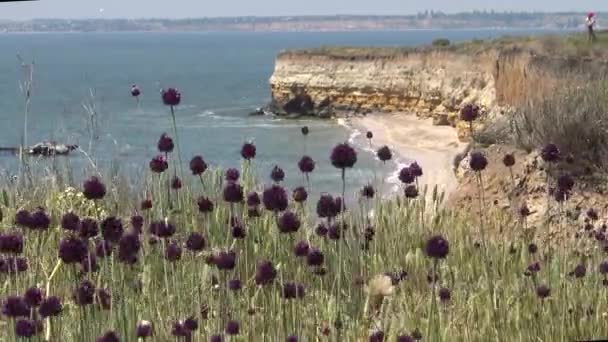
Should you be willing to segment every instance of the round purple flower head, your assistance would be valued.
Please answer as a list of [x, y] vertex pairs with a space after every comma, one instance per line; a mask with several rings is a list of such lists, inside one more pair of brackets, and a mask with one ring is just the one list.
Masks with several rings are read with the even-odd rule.
[[399, 342], [414, 342], [414, 340], [410, 335], [404, 334], [406, 335], [401, 335], [397, 336], [396, 341]]
[[139, 234], [142, 232], [142, 228], [144, 223], [144, 218], [140, 215], [133, 215], [130, 219], [131, 227], [132, 225], [133, 230]]
[[165, 153], [169, 153], [173, 151], [174, 147], [174, 143], [171, 137], [169, 136], [165, 133], [163, 133], [160, 137], [158, 143], [157, 142], [157, 147], [159, 151]]
[[186, 242], [186, 248], [192, 251], [200, 251], [204, 249], [206, 244], [206, 241], [203, 235], [197, 232], [192, 232], [188, 237], [187, 241]]
[[223, 339], [222, 335], [211, 335], [209, 338], [209, 342], [222, 342], [223, 340]]
[[536, 293], [539, 298], [544, 299], [550, 296], [551, 291], [548, 287], [544, 285], [541, 285], [536, 288]]
[[475, 120], [476, 120], [479, 115], [479, 107], [475, 105], [470, 104], [466, 104], [461, 110], [460, 115], [460, 119], [466, 122], [471, 122]]
[[295, 202], [298, 203], [302, 203], [306, 201], [308, 197], [308, 194], [305, 188], [301, 186], [294, 189], [293, 192], [292, 196]]
[[59, 244], [59, 252], [58, 250], [59, 257], [63, 262], [67, 264], [74, 263], [80, 263], [86, 256], [88, 252], [87, 248], [86, 243], [81, 240], [74, 237], [66, 237], [61, 240]]
[[308, 126], [303, 126], [301, 129], [301, 131], [302, 135], [307, 136], [309, 134], [309, 130]]
[[305, 289], [303, 285], [290, 282], [287, 282], [283, 284], [282, 289], [282, 297], [286, 299], [288, 299], [303, 298], [305, 294]]
[[298, 242], [297, 242], [294, 247], [294, 254], [298, 257], [304, 257], [308, 255], [308, 252], [310, 247], [307, 241], [303, 240]]
[[119, 260], [128, 264], [132, 264], [137, 260], [137, 256], [141, 248], [141, 243], [137, 234], [133, 233], [129, 233], [122, 236], [119, 241], [118, 250], [119, 254], [118, 256]]
[[15, 323], [15, 335], [18, 337], [26, 338], [30, 338], [37, 334], [37, 330], [36, 323], [34, 320], [26, 319], [18, 319]]
[[414, 176], [409, 167], [404, 167], [400, 170], [398, 178], [404, 184], [410, 184], [414, 182], [416, 177]]
[[171, 334], [176, 337], [189, 337], [192, 333], [184, 326], [184, 322], [182, 321], [176, 321], [178, 322], [174, 322], [172, 327]]
[[246, 232], [244, 227], [240, 223], [231, 227], [231, 234], [234, 239], [244, 239], [246, 236]]
[[298, 340], [297, 336], [293, 335], [289, 335], [288, 337], [287, 335], [285, 342], [298, 342]]
[[414, 161], [409, 165], [409, 169], [412, 174], [417, 178], [423, 176], [423, 171], [419, 164], [418, 163]]
[[480, 152], [472, 152], [469, 157], [469, 165], [472, 170], [478, 172], [482, 171], [487, 167], [488, 163], [488, 162], [485, 156]]
[[100, 181], [98, 177], [93, 176], [84, 182], [83, 187], [83, 193], [85, 197], [90, 200], [98, 200], [104, 197], [106, 193], [106, 189], [104, 184]]
[[287, 211], [282, 215], [281, 215], [278, 221], [278, 226], [281, 233], [293, 233], [298, 231], [300, 227], [301, 223], [298, 217], [293, 212]]
[[321, 237], [325, 237], [328, 233], [328, 229], [325, 225], [324, 223], [321, 223], [316, 227], [315, 232], [316, 234]]
[[77, 304], [81, 306], [92, 304], [94, 302], [95, 292], [95, 285], [87, 280], [83, 280], [74, 291], [74, 299]]
[[235, 267], [236, 261], [236, 254], [232, 251], [220, 251], [220, 252], [215, 255], [214, 254], [213, 260], [214, 258], [214, 264], [221, 270], [231, 270]]
[[353, 167], [357, 160], [357, 155], [355, 150], [350, 146], [346, 143], [342, 143], [337, 145], [332, 151], [330, 157], [331, 162], [334, 167], [342, 169], [351, 168]]
[[234, 321], [230, 320], [232, 321], [228, 321], [225, 325], [225, 333], [228, 335], [238, 335], [240, 332], [240, 327], [238, 322]]
[[257, 207], [261, 202], [258, 193], [254, 191], [247, 193], [247, 198], [246, 200], [247, 206], [252, 207]]
[[97, 236], [99, 232], [98, 225], [97, 221], [91, 218], [85, 218], [80, 222], [78, 230], [78, 234], [80, 237], [84, 239], [88, 239]]
[[262, 286], [267, 285], [273, 282], [277, 274], [277, 272], [272, 262], [266, 260], [262, 260], [257, 263], [256, 267], [255, 280], [256, 284]]
[[51, 223], [50, 219], [46, 213], [42, 209], [38, 209], [40, 210], [37, 210], [31, 214], [31, 225], [32, 229], [43, 230], [47, 230]]
[[599, 272], [604, 275], [608, 275], [608, 261], [603, 261], [599, 266]]
[[566, 192], [571, 191], [574, 186], [574, 181], [572, 177], [568, 174], [564, 174], [559, 176], [557, 180], [557, 184], [559, 189]]
[[143, 199], [140, 205], [141, 210], [147, 210], [151, 209], [153, 205], [151, 200], [149, 199]]
[[308, 253], [307, 258], [307, 262], [309, 266], [319, 266], [323, 264], [324, 260], [324, 255], [320, 250], [315, 248], [311, 248]]
[[167, 243], [165, 254], [166, 259], [172, 262], [173, 262], [177, 261], [181, 259], [182, 252], [182, 248], [175, 242], [171, 241], [168, 245]]
[[2, 303], [2, 314], [5, 316], [14, 318], [17, 317], [28, 317], [30, 314], [30, 308], [27, 303], [22, 297], [18, 296], [8, 296]]
[[369, 336], [369, 342], [383, 342], [384, 340], [385, 335], [383, 331], [376, 331]]
[[305, 173], [310, 173], [314, 170], [315, 166], [315, 163], [311, 157], [307, 156], [303, 156], [299, 162], [298, 161], [298, 166], [301, 172], [307, 174]]
[[451, 299], [451, 291], [448, 289], [444, 287], [443, 287], [439, 289], [438, 294], [440, 301], [444, 303], [450, 301]]
[[449, 251], [449, 245], [447, 241], [441, 235], [437, 235], [430, 238], [426, 243], [425, 252], [427, 256], [436, 259], [444, 259], [448, 255]]
[[365, 185], [361, 191], [361, 196], [366, 198], [371, 199], [375, 196], [375, 191], [373, 187], [374, 186], [367, 184], [369, 185]]
[[213, 202], [209, 199], [205, 197], [199, 197], [197, 201], [199, 212], [204, 213], [209, 213], [213, 211], [214, 207], [214, 206]]
[[167, 238], [172, 236], [175, 234], [176, 230], [175, 226], [171, 223], [163, 220], [159, 220], [157, 221], [153, 221], [150, 225], [149, 230], [151, 234], [161, 238]]
[[24, 209], [23, 209], [16, 211], [15, 218], [15, 222], [18, 226], [26, 228], [30, 228], [32, 225], [32, 221], [30, 212]]
[[581, 264], [578, 264], [570, 274], [576, 278], [583, 278], [586, 274], [586, 269], [585, 265]]
[[150, 162], [149, 161], [149, 166], [152, 172], [159, 173], [161, 173], [168, 169], [168, 163], [165, 157], [161, 155], [159, 155], [153, 158], [152, 158]]
[[141, 92], [139, 88], [136, 84], [133, 84], [130, 90], [130, 92], [133, 97], [137, 97], [141, 95]]
[[368, 139], [372, 139], [373, 137], [373, 132], [369, 131], [366, 133], [366, 138]]
[[560, 158], [560, 151], [556, 145], [552, 143], [548, 143], [550, 144], [545, 145], [541, 151], [541, 158], [546, 162], [552, 163], [557, 162]]
[[80, 221], [79, 216], [71, 212], [68, 212], [63, 215], [61, 219], [61, 227], [66, 230], [72, 231], [76, 231], [79, 227], [79, 223]]
[[185, 319], [183, 324], [185, 328], [192, 332], [192, 331], [196, 331], [198, 328], [198, 322], [194, 317], [190, 317], [186, 319]]
[[332, 224], [328, 229], [328, 233], [327, 236], [332, 240], [339, 240], [341, 236], [341, 226], [342, 225], [334, 223], [336, 224]]
[[0, 233], [0, 253], [9, 254], [21, 254], [23, 251], [24, 243], [23, 234], [16, 232], [8, 233], [4, 234]]
[[241, 156], [246, 160], [250, 160], [256, 157], [256, 148], [254, 144], [252, 143], [245, 143], [242, 147], [241, 152]]
[[228, 281], [228, 288], [232, 291], [237, 291], [241, 290], [242, 286], [241, 281], [238, 279], [232, 279]]
[[109, 256], [112, 254], [113, 248], [112, 244], [110, 241], [102, 240], [97, 240], [95, 248], [97, 257], [103, 258], [104, 257]]
[[161, 96], [164, 104], [168, 106], [178, 106], [181, 101], [181, 95], [179, 91], [177, 89], [173, 88], [170, 88], [166, 89], [162, 89], [161, 92]]
[[411, 184], [407, 186], [404, 191], [405, 197], [411, 199], [418, 197], [419, 193], [419, 192], [416, 186]]
[[376, 154], [379, 160], [383, 162], [384, 162], [388, 161], [392, 159], [392, 153], [389, 147], [387, 146], [382, 146], [381, 148], [377, 150]]
[[153, 327], [151, 322], [144, 320], [140, 320], [142, 321], [139, 321], [136, 327], [136, 336], [139, 338], [144, 338], [144, 339], [152, 336], [153, 334]]
[[515, 165], [515, 158], [513, 154], [505, 154], [505, 156], [503, 158], [503, 164], [507, 167], [511, 167]]
[[339, 208], [336, 207], [336, 202], [334, 198], [329, 194], [321, 194], [316, 207], [317, 215], [321, 218], [332, 218], [336, 216], [339, 212]]
[[207, 169], [208, 167], [206, 163], [203, 159], [202, 156], [194, 156], [191, 160], [189, 166], [191, 171], [193, 175], [200, 175], [204, 173]]
[[239, 203], [243, 201], [243, 190], [240, 184], [232, 182], [228, 182], [225, 186], [223, 192], [223, 197], [226, 202], [233, 203]]
[[120, 342], [120, 340], [116, 332], [112, 331], [108, 331], [103, 335], [97, 338], [96, 341], [97, 342]]
[[28, 289], [27, 289], [24, 295], [24, 299], [29, 306], [32, 307], [37, 307], [41, 304], [43, 297], [43, 293], [41, 289], [36, 287], [32, 287]]
[[104, 239], [112, 242], [118, 242], [122, 236], [124, 231], [123, 225], [121, 220], [113, 216], [111, 216], [101, 221], [101, 227], [102, 235]]
[[284, 188], [278, 185], [272, 185], [264, 190], [262, 198], [262, 201], [266, 209], [270, 211], [283, 211], [287, 209], [288, 203], [288, 198], [286, 192]]
[[171, 189], [176, 190], [178, 190], [182, 188], [182, 183], [179, 177], [175, 176], [174, 175], [171, 181]]
[[238, 181], [239, 177], [240, 177], [240, 173], [237, 169], [233, 168], [230, 168], [226, 170], [224, 176], [225, 176], [225, 180], [229, 182], [234, 182]]
[[42, 318], [57, 316], [62, 312], [63, 308], [61, 301], [58, 297], [54, 296], [50, 296], [44, 299], [43, 299], [38, 310], [39, 313]]
[[285, 177], [285, 173], [284, 172], [280, 167], [275, 165], [271, 172], [270, 176], [272, 180], [276, 183], [279, 183], [283, 181]]

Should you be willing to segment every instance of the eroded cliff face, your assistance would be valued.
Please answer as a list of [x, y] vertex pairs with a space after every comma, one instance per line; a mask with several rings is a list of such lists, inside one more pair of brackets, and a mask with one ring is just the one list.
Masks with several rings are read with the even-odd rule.
[[[486, 113], [502, 112], [506, 108], [520, 104], [535, 96], [545, 96], [566, 78], [583, 75], [598, 68], [593, 61], [578, 59], [567, 59], [551, 56], [539, 56], [530, 51], [514, 49], [503, 51], [490, 49], [480, 52], [453, 51], [449, 50], [403, 51], [379, 55], [354, 53], [352, 49], [341, 53], [329, 53], [323, 50], [287, 51], [278, 56], [270, 83], [274, 107], [279, 109], [289, 108], [286, 112], [297, 111], [302, 107], [306, 107], [299, 113], [329, 116], [338, 113], [348, 113], [391, 112], [395, 111], [412, 113], [425, 117], [432, 116], [437, 124], [463, 125], [457, 121], [457, 113], [464, 104], [473, 103], [481, 106]], [[464, 134], [467, 130], [458, 130]]]

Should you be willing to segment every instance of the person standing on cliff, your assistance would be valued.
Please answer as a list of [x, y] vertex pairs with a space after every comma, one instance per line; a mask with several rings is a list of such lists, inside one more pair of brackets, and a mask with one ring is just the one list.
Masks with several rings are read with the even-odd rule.
[[587, 15], [586, 20], [586, 24], [588, 31], [588, 38], [589, 42], [595, 42], [597, 38], [596, 37], [594, 30], [595, 22], [595, 15], [592, 11]]

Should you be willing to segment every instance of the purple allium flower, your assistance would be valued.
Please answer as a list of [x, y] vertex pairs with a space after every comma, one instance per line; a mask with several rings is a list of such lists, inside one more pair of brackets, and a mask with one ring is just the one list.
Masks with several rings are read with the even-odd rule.
[[608, 261], [603, 261], [599, 266], [599, 272], [604, 275], [607, 275], [608, 273]]
[[149, 166], [152, 172], [158, 173], [162, 173], [168, 169], [168, 163], [166, 159], [163, 155], [158, 155], [151, 159], [150, 163], [149, 161]]
[[531, 275], [535, 273], [538, 273], [541, 269], [540, 263], [539, 262], [535, 262], [527, 266], [527, 272]]
[[237, 321], [229, 320], [225, 325], [225, 333], [228, 335], [239, 335], [240, 331], [240, 327], [238, 322]]
[[418, 178], [419, 177], [423, 176], [423, 171], [419, 164], [415, 161], [411, 163], [408, 168], [413, 175]]
[[214, 207], [214, 205], [212, 201], [206, 197], [199, 197], [197, 201], [199, 212], [204, 213], [209, 213], [213, 211]]
[[405, 335], [401, 335], [397, 336], [396, 341], [397, 342], [414, 342], [414, 340], [410, 335], [404, 334]]
[[243, 190], [241, 185], [237, 183], [233, 182], [228, 182], [225, 186], [223, 190], [223, 200], [229, 203], [238, 203], [243, 202]]
[[503, 164], [507, 167], [511, 167], [515, 165], [515, 158], [513, 154], [505, 154], [505, 156], [503, 158]]
[[539, 298], [544, 299], [550, 296], [551, 291], [548, 287], [544, 285], [541, 285], [536, 288], [536, 293]]
[[153, 206], [152, 201], [149, 199], [143, 199], [140, 205], [141, 210], [148, 210], [152, 208]]
[[580, 264], [576, 266], [572, 272], [572, 275], [576, 278], [583, 278], [586, 274], [586, 269], [585, 265], [581, 264]]
[[30, 308], [24, 298], [17, 296], [8, 296], [2, 303], [2, 315], [13, 318], [18, 317], [28, 317], [30, 314]]
[[113, 331], [109, 331], [104, 334], [96, 339], [96, 342], [120, 342], [120, 340], [116, 332]]
[[371, 199], [375, 196], [375, 191], [372, 185], [370, 184], [368, 184], [363, 187], [360, 193], [361, 193], [361, 196], [366, 198]]
[[32, 224], [31, 216], [30, 212], [24, 209], [23, 209], [16, 211], [15, 218], [15, 223], [19, 226], [25, 228], [31, 228]]
[[460, 114], [460, 119], [466, 122], [471, 122], [475, 120], [476, 120], [479, 115], [479, 107], [475, 105], [469, 104], [467, 104], [461, 109]]
[[141, 235], [144, 222], [144, 218], [140, 215], [133, 215], [130, 220], [132, 228], [137, 233]]
[[246, 160], [250, 160], [256, 157], [256, 147], [253, 143], [249, 142], [250, 143], [245, 143], [242, 147], [241, 152], [241, 156]]
[[216, 254], [213, 258], [214, 260], [214, 264], [221, 270], [231, 270], [235, 267], [236, 261], [236, 254], [232, 251], [220, 251], [220, 252]]
[[444, 287], [443, 287], [439, 289], [438, 294], [439, 298], [441, 302], [445, 303], [451, 300], [451, 291], [448, 289]]
[[166, 89], [162, 89], [161, 92], [161, 97], [163, 101], [164, 104], [168, 106], [178, 106], [181, 101], [181, 94], [177, 89], [173, 88], [170, 88]]
[[230, 168], [225, 171], [225, 180], [229, 182], [237, 182], [240, 176], [240, 172], [236, 169], [234, 168]]
[[186, 242], [186, 248], [192, 251], [200, 251], [204, 249], [206, 245], [206, 241], [203, 235], [197, 232], [193, 232], [189, 234], [189, 235]]
[[328, 233], [327, 236], [332, 240], [339, 240], [341, 236], [341, 232], [340, 225], [336, 223], [331, 225], [330, 225], [328, 229]]
[[418, 197], [419, 194], [418, 189], [415, 185], [411, 185], [411, 184], [407, 186], [406, 187], [404, 191], [405, 197], [408, 198], [412, 199]]
[[377, 150], [376, 154], [379, 160], [383, 162], [384, 162], [388, 161], [392, 159], [392, 153], [389, 147], [387, 146], [383, 146]]
[[353, 167], [357, 160], [357, 155], [355, 150], [350, 146], [346, 143], [342, 143], [335, 146], [331, 153], [330, 158], [332, 165], [337, 168], [344, 169]]
[[311, 157], [305, 155], [305, 156], [302, 157], [298, 163], [298, 166], [301, 172], [306, 174], [309, 173], [313, 172], [315, 168], [315, 163]]
[[383, 331], [376, 331], [369, 336], [369, 342], [383, 342], [384, 340], [385, 335]]
[[293, 233], [298, 231], [301, 225], [301, 223], [297, 215], [289, 211], [287, 211], [281, 215], [278, 220], [277, 224], [281, 233]]
[[255, 280], [256, 284], [262, 286], [270, 284], [273, 282], [277, 274], [277, 272], [272, 262], [267, 260], [262, 260], [257, 263], [256, 267]]
[[79, 219], [78, 215], [75, 214], [71, 212], [67, 212], [69, 213], [64, 214], [61, 219], [61, 227], [66, 230], [73, 231], [74, 231], [78, 230], [79, 226], [80, 219]]
[[288, 198], [286, 192], [284, 188], [278, 185], [272, 185], [264, 190], [262, 197], [262, 201], [266, 209], [270, 211], [283, 211], [287, 209], [288, 203]]
[[193, 175], [201, 175], [206, 171], [208, 167], [206, 163], [202, 157], [197, 155], [192, 158], [189, 165], [191, 171]]
[[287, 335], [285, 342], [298, 342], [298, 340], [297, 336], [293, 335], [289, 335], [288, 337]]
[[0, 233], [0, 254], [22, 254], [24, 246], [24, 242], [23, 235], [18, 232], [8, 233], [4, 234]]
[[102, 288], [97, 290], [95, 299], [97, 304], [104, 310], [110, 310], [112, 305], [112, 297], [110, 291]]
[[102, 240], [98, 240], [95, 245], [95, 249], [97, 257], [103, 258], [111, 255], [113, 251], [113, 246], [111, 242], [110, 241]]
[[30, 338], [36, 335], [37, 331], [36, 326], [36, 322], [33, 320], [20, 318], [22, 319], [18, 319], [15, 323], [15, 335], [18, 337], [26, 338]]
[[166, 259], [172, 262], [173, 262], [177, 261], [181, 259], [182, 251], [182, 249], [176, 242], [172, 241], [168, 243], [166, 247], [165, 254]]
[[372, 139], [373, 137], [373, 133], [371, 131], [367, 131], [366, 136], [367, 139]]
[[308, 252], [310, 247], [308, 242], [304, 240], [297, 242], [294, 247], [294, 254], [298, 257], [304, 257], [308, 255]]
[[38, 310], [39, 313], [42, 318], [52, 317], [53, 316], [58, 316], [62, 312], [63, 308], [60, 298], [54, 296], [50, 296], [43, 299]]
[[26, 258], [21, 257], [17, 257], [11, 256], [12, 257], [0, 258], [0, 273], [15, 274], [27, 271], [28, 267], [28, 262]]
[[158, 237], [163, 238], [167, 238], [172, 236], [175, 234], [176, 230], [175, 226], [171, 223], [163, 220], [159, 220], [157, 221], [153, 221], [150, 225], [149, 229], [150, 233], [157, 236]]
[[129, 233], [122, 236], [119, 241], [118, 246], [118, 256], [119, 260], [125, 263], [130, 264], [136, 262], [138, 254], [141, 248], [141, 243], [138, 234], [133, 233]]
[[87, 255], [88, 251], [86, 243], [79, 239], [74, 237], [66, 237], [61, 240], [59, 244], [59, 249], [58, 253], [59, 257], [63, 262], [67, 264], [74, 263], [80, 263]]
[[172, 138], [165, 133], [163, 133], [160, 137], [158, 141], [157, 146], [158, 150], [163, 153], [169, 153], [173, 151], [174, 147], [174, 143]]
[[441, 235], [437, 235], [432, 237], [426, 242], [425, 250], [426, 256], [437, 259], [443, 259], [448, 255], [449, 251], [449, 246], [448, 241], [444, 239]]
[[184, 325], [184, 321], [178, 321], [173, 323], [172, 330], [171, 332], [173, 336], [178, 337], [188, 337], [192, 334], [191, 333]]
[[315, 232], [316, 234], [321, 237], [325, 237], [326, 236], [328, 232], [328, 228], [326, 227], [324, 223], [321, 223], [316, 227]]
[[307, 264], [310, 266], [319, 266], [323, 264], [324, 260], [324, 255], [320, 250], [315, 248], [311, 248], [308, 253], [307, 258]]
[[297, 287], [296, 283], [288, 282], [283, 284], [282, 289], [282, 297], [286, 299], [293, 299], [297, 298]]
[[538, 248], [536, 244], [534, 243], [530, 243], [528, 246], [528, 253], [531, 254], [535, 254], [538, 250]]
[[99, 270], [99, 266], [97, 262], [97, 259], [95, 255], [91, 253], [87, 253], [87, 254], [84, 259], [80, 262], [81, 267], [81, 271], [83, 274], [90, 273], [94, 273], [98, 271]]
[[140, 320], [142, 321], [139, 321], [136, 327], [136, 336], [139, 338], [144, 338], [151, 337], [153, 334], [153, 327], [151, 322], [144, 320]]
[[133, 97], [137, 97], [141, 95], [141, 92], [139, 88], [136, 84], [133, 84], [130, 90], [130, 92]]
[[258, 193], [254, 191], [247, 193], [247, 197], [246, 202], [249, 207], [256, 207], [261, 204], [260, 199]]
[[46, 213], [42, 209], [38, 209], [40, 210], [37, 210], [31, 214], [31, 227], [32, 229], [43, 230], [47, 230], [51, 222], [50, 219]]
[[78, 229], [78, 234], [81, 238], [86, 239], [88, 239], [97, 236], [99, 232], [98, 225], [97, 221], [91, 218], [84, 218], [80, 223]]
[[332, 218], [338, 215], [338, 208], [336, 208], [336, 202], [333, 197], [329, 194], [321, 194], [316, 207], [317, 215], [321, 218]]
[[302, 135], [307, 136], [309, 134], [309, 130], [308, 126], [303, 126], [301, 129], [301, 131]]
[[223, 340], [222, 336], [220, 335], [211, 335], [209, 338], [209, 342], [222, 342]]
[[198, 328], [198, 322], [194, 317], [190, 317], [185, 319], [183, 324], [185, 328], [192, 332], [192, 331], [196, 331]]
[[118, 242], [122, 236], [124, 231], [122, 223], [120, 219], [113, 216], [111, 216], [101, 221], [101, 229], [102, 235], [104, 239], [113, 242]]
[[241, 290], [242, 286], [241, 281], [238, 279], [232, 279], [228, 281], [228, 288], [232, 291], [237, 291]]
[[413, 330], [411, 334], [413, 339], [417, 341], [421, 340], [422, 339], [422, 335], [420, 331], [417, 328]]
[[172, 190], [178, 190], [182, 188], [182, 183], [179, 177], [175, 176], [173, 176], [171, 180], [171, 184], [170, 185]]
[[231, 228], [231, 234], [234, 239], [244, 239], [246, 236], [246, 232], [244, 227], [240, 223], [236, 225], [233, 225]]
[[256, 218], [260, 217], [260, 215], [259, 211], [257, 207], [250, 207], [249, 209], [248, 207], [247, 216], [250, 218]]
[[479, 152], [472, 152], [469, 157], [469, 165], [472, 170], [478, 172], [482, 171], [487, 167], [488, 163], [487, 159], [486, 158], [483, 153]]
[[98, 177], [92, 176], [84, 182], [83, 187], [83, 193], [85, 197], [90, 200], [98, 200], [104, 197], [106, 193], [106, 189], [104, 184], [100, 181]]
[[83, 280], [78, 286], [75, 290], [73, 295], [75, 303], [79, 305], [83, 306], [91, 304], [94, 302], [95, 292], [95, 285], [88, 280]]
[[285, 174], [283, 170], [279, 166], [275, 165], [271, 171], [270, 177], [275, 183], [279, 183], [283, 181], [285, 177]]
[[541, 151], [541, 158], [546, 162], [551, 162], [549, 163], [557, 162], [560, 158], [560, 151], [556, 145], [552, 143], [548, 143], [550, 144], [545, 145]]
[[400, 171], [398, 177], [401, 182], [405, 184], [410, 184], [414, 182], [416, 178], [408, 167], [403, 167]]
[[567, 192], [571, 191], [574, 186], [574, 181], [572, 177], [568, 174], [564, 174], [560, 176], [559, 176], [557, 180], [557, 185], [559, 189], [565, 192]]
[[43, 292], [40, 288], [36, 287], [32, 287], [28, 289], [27, 289], [23, 297], [28, 306], [33, 307], [37, 307], [41, 304], [43, 297]]

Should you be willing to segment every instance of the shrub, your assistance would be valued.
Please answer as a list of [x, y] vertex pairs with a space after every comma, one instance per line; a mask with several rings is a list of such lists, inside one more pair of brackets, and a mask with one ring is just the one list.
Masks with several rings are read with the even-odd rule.
[[449, 39], [443, 38], [438, 38], [440, 39], [436, 39], [432, 42], [432, 46], [435, 47], [445, 47], [450, 46], [451, 43]]

